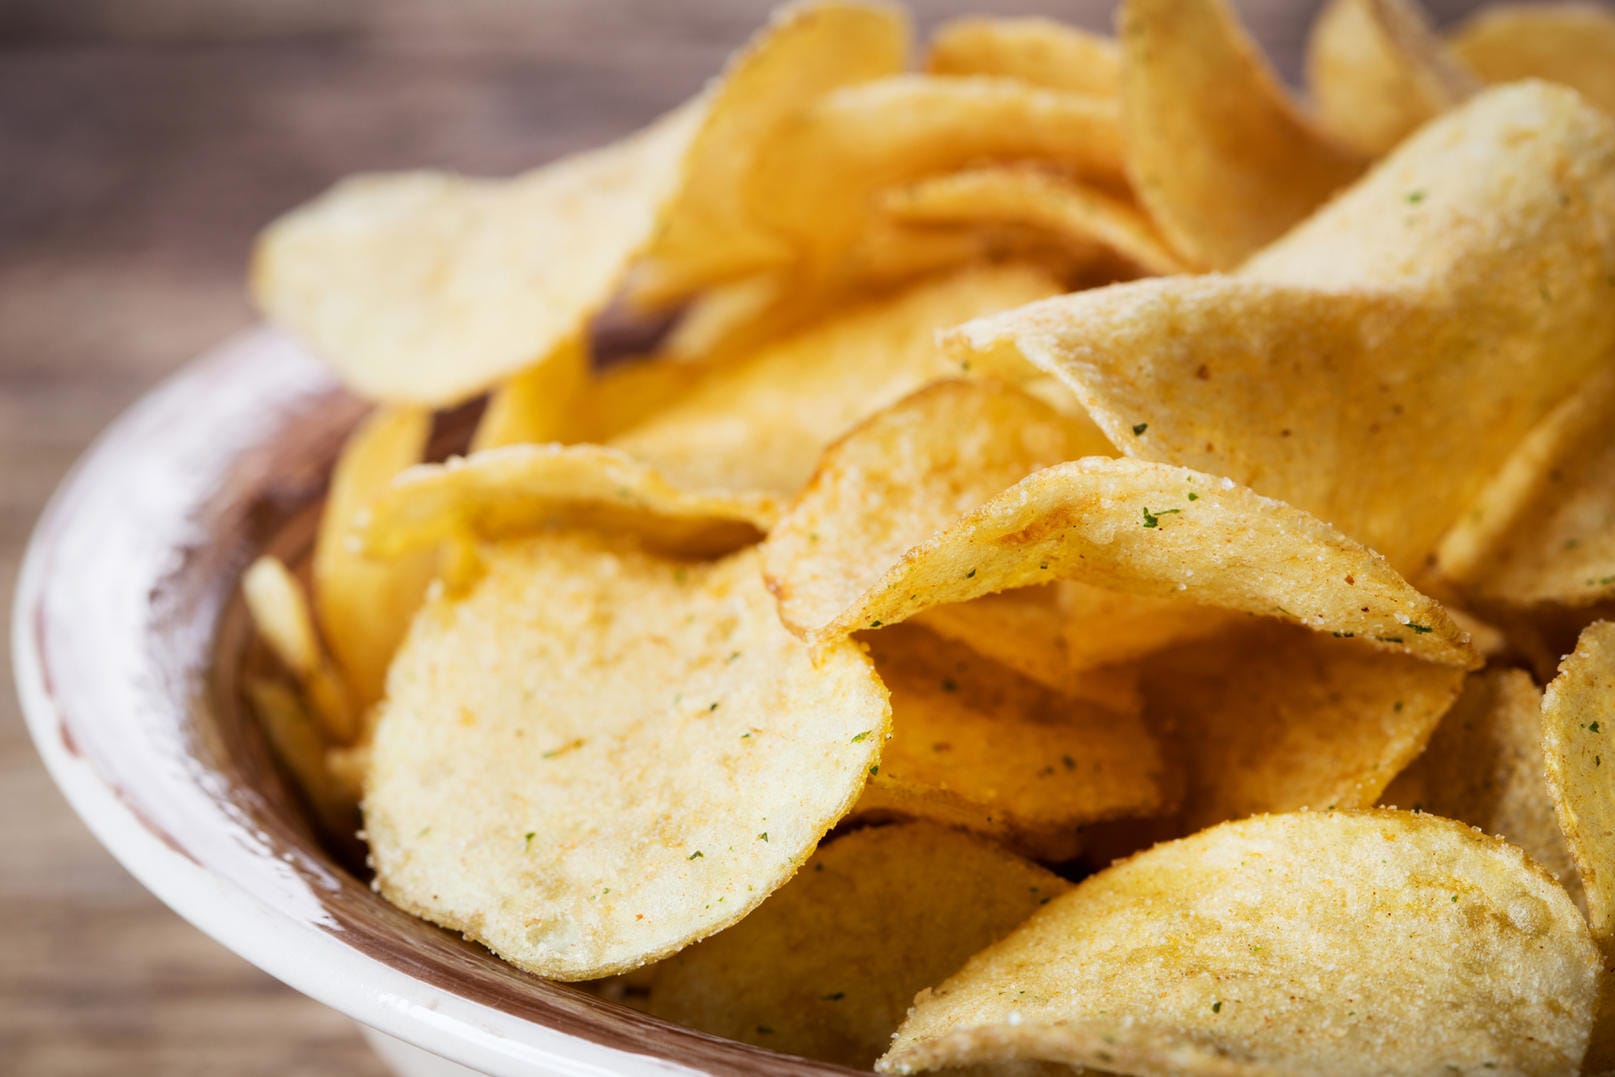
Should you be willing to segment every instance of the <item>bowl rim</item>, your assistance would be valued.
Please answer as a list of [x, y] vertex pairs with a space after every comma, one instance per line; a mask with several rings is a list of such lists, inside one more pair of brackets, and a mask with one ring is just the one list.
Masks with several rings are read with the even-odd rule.
[[[489, 1074], [629, 1075], [724, 1073], [829, 1074], [854, 1072], [745, 1045], [633, 1014], [636, 1036], [616, 1027], [594, 1027], [585, 1038], [425, 980], [322, 927], [303, 892], [258, 893], [237, 877], [231, 866], [247, 863], [291, 877], [289, 852], [212, 822], [201, 843], [179, 840], [148, 811], [150, 793], [219, 796], [205, 785], [219, 778], [193, 755], [182, 769], [154, 767], [139, 797], [105, 773], [91, 735], [109, 733], [142, 750], [139, 709], [152, 707], [133, 680], [150, 672], [139, 661], [146, 621], [128, 616], [131, 603], [154, 602], [161, 583], [148, 568], [104, 597], [81, 586], [68, 598], [107, 605], [69, 626], [59, 614], [69, 574], [52, 571], [64, 543], [92, 541], [109, 508], [142, 486], [141, 465], [180, 466], [174, 435], [242, 418], [231, 413], [280, 393], [288, 399], [346, 397], [328, 374], [297, 345], [274, 330], [257, 327], [243, 331], [169, 375], [120, 414], [82, 454], [54, 491], [29, 538], [21, 564], [12, 609], [12, 661], [24, 722], [49, 773], [82, 821], [115, 859], [162, 902], [226, 948], [301, 993], [387, 1035]], [[182, 496], [160, 500], [157, 517], [171, 524], [214, 492], [193, 482]], [[241, 384], [235, 402], [220, 390], [246, 366], [273, 371], [268, 385]], [[62, 685], [72, 666], [98, 674]], [[189, 642], [206, 648], [209, 667], [215, 632]], [[168, 722], [183, 732], [185, 715], [167, 714]], [[357, 416], [357, 404], [347, 398], [348, 417]], [[229, 448], [212, 466], [227, 467]]]

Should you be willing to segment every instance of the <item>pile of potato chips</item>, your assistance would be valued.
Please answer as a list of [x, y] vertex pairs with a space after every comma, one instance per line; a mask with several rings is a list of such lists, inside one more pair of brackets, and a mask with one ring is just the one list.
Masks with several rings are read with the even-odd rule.
[[[936, 31], [913, 72], [905, 14], [884, 4], [825, 0], [786, 6], [697, 98], [621, 142], [502, 181], [425, 172], [352, 178], [266, 230], [251, 275], [262, 309], [377, 405], [340, 456], [307, 574], [261, 559], [242, 584], [264, 646], [247, 688], [268, 734], [329, 835], [362, 827], [381, 894], [540, 976], [582, 982], [650, 1013], [754, 1044], [887, 1073], [983, 1064], [1141, 1074], [1615, 1070], [1615, 623], [1615, 413], [1615, 118], [1615, 16], [1588, 7], [1499, 6], [1444, 38], [1408, 0], [1333, 0], [1313, 29], [1307, 107], [1279, 82], [1222, 0], [1122, 0], [1115, 39], [1036, 19], [960, 19]], [[608, 305], [677, 319], [651, 354], [595, 364], [592, 325]], [[426, 462], [435, 411], [489, 395], [465, 456]]]

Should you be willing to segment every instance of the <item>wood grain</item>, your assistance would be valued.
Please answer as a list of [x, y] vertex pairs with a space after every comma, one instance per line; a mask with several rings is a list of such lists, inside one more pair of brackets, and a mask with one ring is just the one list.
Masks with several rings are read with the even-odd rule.
[[[512, 171], [624, 132], [693, 91], [762, 18], [768, 5], [754, 0], [711, 0], [656, 5], [648, 0], [481, 0], [455, 5], [415, 0], [134, 0], [5, 0], [0, 3], [0, 581], [9, 595], [28, 528], [71, 461], [117, 411], [172, 368], [253, 318], [238, 285], [253, 232], [267, 219], [351, 170], [433, 165], [491, 174]], [[132, 882], [76, 821], [39, 766], [20, 724], [7, 665], [0, 710], [0, 1070], [16, 1075], [381, 1074], [346, 1020], [280, 987], [180, 921]], [[1311, 3], [1248, 0], [1240, 6], [1286, 72], [1294, 74]], [[923, 25], [966, 9], [1045, 12], [1097, 27], [1109, 20], [1104, 0], [1038, 0], [1009, 4], [940, 0], [917, 5]], [[1451, 0], [1434, 6], [1448, 16], [1474, 5]]]

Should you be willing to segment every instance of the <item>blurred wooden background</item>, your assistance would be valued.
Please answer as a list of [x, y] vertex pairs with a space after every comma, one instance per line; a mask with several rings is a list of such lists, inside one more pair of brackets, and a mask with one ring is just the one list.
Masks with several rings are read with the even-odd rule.
[[[498, 175], [622, 134], [694, 91], [766, 15], [760, 0], [0, 0], [0, 585], [9, 597], [22, 544], [48, 493], [97, 430], [162, 375], [253, 318], [239, 284], [251, 237], [260, 224], [351, 170], [429, 165]], [[22, 731], [7, 666], [0, 698], [0, 1072], [15, 1075], [368, 1075], [382, 1072], [346, 1021], [269, 980], [161, 908], [97, 847], [49, 783]], [[1245, 0], [1239, 6], [1282, 71], [1294, 78], [1313, 1]], [[1108, 23], [1110, 0], [921, 0], [917, 14], [923, 27], [962, 11], [1050, 14], [1098, 28]], [[1436, 0], [1437, 15], [1449, 20], [1476, 6], [1471, 0]]]

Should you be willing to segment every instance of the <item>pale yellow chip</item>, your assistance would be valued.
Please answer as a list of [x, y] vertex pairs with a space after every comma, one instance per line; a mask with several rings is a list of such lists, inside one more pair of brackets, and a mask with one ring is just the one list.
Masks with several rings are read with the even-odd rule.
[[486, 549], [486, 575], [463, 597], [442, 594], [423, 608], [393, 666], [372, 751], [363, 811], [378, 888], [395, 905], [473, 938], [529, 972], [566, 981], [596, 977], [643, 965], [736, 922], [786, 882], [858, 796], [887, 734], [887, 697], [867, 657], [851, 642], [816, 657], [780, 626], [752, 550], [713, 564], [684, 564], [580, 534], [550, 534]]
[[303, 339], [349, 386], [365, 396], [396, 403], [441, 406], [461, 401], [553, 354], [608, 303], [633, 257], [650, 239], [681, 182], [686, 152], [707, 114], [706, 101], [698, 99], [627, 140], [537, 169], [508, 181], [423, 172], [353, 177], [272, 224], [260, 239], [252, 267], [252, 292], [269, 319]]
[[783, 125], [759, 151], [748, 192], [753, 210], [794, 244], [810, 264], [828, 264], [849, 247], [874, 210], [873, 199], [885, 189], [982, 161], [1042, 161], [1106, 183], [1122, 181], [1122, 134], [1115, 99], [1050, 90], [1005, 78], [904, 75], [853, 86], [831, 93]]
[[1113, 39], [1050, 19], [1034, 17], [961, 17], [942, 24], [931, 38], [925, 68], [932, 75], [1004, 77], [1055, 90], [1102, 96], [1119, 96], [1121, 85], [1121, 54]]
[[314, 606], [321, 630], [346, 683], [354, 706], [362, 711], [381, 698], [388, 666], [437, 568], [432, 550], [378, 562], [365, 556], [353, 540], [352, 529], [356, 521], [366, 516], [398, 474], [421, 462], [431, 429], [431, 414], [420, 409], [383, 407], [371, 415], [351, 434], [334, 467], [312, 558]]
[[793, 879], [746, 921], [647, 970], [641, 979], [646, 995], [634, 1004], [659, 1017], [732, 1039], [859, 1069], [868, 1069], [887, 1047], [917, 991], [957, 970], [973, 953], [1006, 935], [1042, 905], [1071, 888], [1063, 879], [979, 839], [924, 822], [860, 829], [826, 843]]
[[941, 986], [922, 994], [878, 1069], [892, 1073], [1015, 1058], [1057, 1061], [1105, 1071], [1147, 1075], [1501, 1072], [1547, 1076], [1575, 1072], [1588, 1039], [1596, 986], [1597, 952], [1573, 903], [1556, 883], [1514, 847], [1452, 821], [1408, 812], [1366, 811], [1265, 816], [1225, 825], [1150, 850], [1098, 874], [1043, 908], [1007, 938], [981, 952]]
[[323, 731], [296, 691], [281, 681], [262, 677], [247, 679], [245, 686], [247, 700], [276, 757], [283, 765], [314, 814], [321, 832], [333, 840], [350, 840], [358, 824], [357, 799], [345, 783], [333, 777], [327, 762], [328, 745]]
[[1615, 367], [1596, 373], [1536, 426], [1488, 483], [1478, 500], [1443, 539], [1437, 555], [1439, 572], [1479, 601], [1492, 606], [1531, 607], [1546, 604], [1581, 607], [1615, 598], [1615, 437]]
[[635, 534], [660, 549], [694, 553], [722, 552], [754, 541], [779, 511], [770, 496], [686, 488], [671, 483], [653, 468], [616, 449], [595, 445], [513, 445], [407, 470], [370, 503], [368, 511], [355, 522], [353, 533], [363, 554], [384, 560], [460, 538], [500, 539], [561, 525]]
[[1615, 15], [1606, 7], [1592, 2], [1500, 3], [1483, 8], [1454, 32], [1449, 43], [1454, 54], [1480, 77], [1497, 83], [1537, 77], [1572, 87], [1601, 109], [1615, 113]]
[[1155, 737], [1136, 711], [1121, 712], [1057, 693], [976, 654], [963, 644], [944, 640], [920, 628], [904, 625], [866, 638], [878, 672], [891, 694], [892, 735], [855, 813], [891, 813], [928, 819], [975, 831], [1041, 860], [1068, 860], [1079, 851], [1084, 825], [1115, 818], [1169, 813], [1177, 796], [1176, 777]]
[[579, 335], [558, 343], [555, 354], [547, 356], [532, 367], [515, 375], [491, 393], [469, 445], [472, 452], [518, 444], [532, 444], [568, 440], [579, 424], [579, 412], [590, 383], [591, 359], [587, 342]]
[[1314, 513], [1386, 555], [1405, 572], [1420, 571], [1441, 536], [1478, 495], [1518, 441], [1615, 349], [1615, 125], [1567, 91], [1537, 83], [1490, 90], [1409, 140], [1367, 178], [1246, 265], [1239, 275], [1148, 280], [1062, 297], [964, 326], [948, 340], [958, 358], [991, 369], [1023, 359], [1061, 377], [1124, 453], [1222, 474]]
[[[964, 601], [999, 591], [1067, 579], [1157, 598], [1179, 597], [1203, 605], [1272, 617], [1322, 632], [1359, 637], [1375, 648], [1463, 667], [1479, 662], [1464, 636], [1440, 604], [1416, 591], [1381, 557], [1312, 516], [1222, 479], [1189, 470], [1128, 459], [1089, 458], [1042, 469], [942, 530], [875, 574], [863, 565], [848, 565], [840, 543], [822, 542], [830, 554], [814, 557], [811, 548], [788, 558], [778, 554], [773, 534], [764, 548], [770, 587], [780, 600], [783, 619], [816, 642], [899, 622], [933, 606]], [[796, 528], [789, 511], [774, 534]], [[861, 528], [860, 521], [842, 519], [841, 528]]]
[[1043, 233], [1066, 248], [1077, 261], [1114, 261], [1129, 276], [1169, 274], [1185, 270], [1185, 264], [1166, 247], [1147, 217], [1126, 200], [1050, 172], [1023, 166], [971, 169], [926, 179], [888, 192], [880, 199], [883, 210], [897, 220], [916, 224], [950, 226], [1011, 226]]
[[1361, 172], [1364, 161], [1322, 133], [1299, 111], [1227, 6], [1226, 0], [1125, 0], [1119, 9], [1118, 24], [1123, 52], [1123, 100], [1128, 174], [1141, 201], [1178, 254], [1198, 267], [1228, 269], [1293, 225]]
[[1584, 883], [1590, 927], [1611, 956], [1615, 958], [1615, 782], [1608, 767], [1615, 766], [1615, 687], [1615, 622], [1600, 621], [1583, 631], [1575, 651], [1562, 662], [1559, 674], [1548, 686], [1543, 704], [1543, 742], [1549, 788], [1554, 799], [1559, 823]]
[[1307, 81], [1323, 122], [1343, 140], [1368, 155], [1382, 155], [1425, 122], [1461, 103], [1480, 88], [1481, 82], [1441, 41], [1415, 0], [1331, 0], [1314, 24], [1307, 44]]
[[694, 388], [642, 424], [614, 439], [612, 444], [658, 469], [671, 481], [688, 487], [793, 494], [809, 478], [823, 448], [855, 423], [926, 384], [958, 370], [935, 345], [935, 331], [976, 314], [1005, 309], [1058, 291], [1058, 285], [1042, 272], [1017, 265], [973, 270], [915, 286], [891, 298], [867, 302], [803, 331], [787, 337], [740, 362], [720, 364]]
[[903, 9], [888, 4], [819, 0], [782, 6], [747, 48], [732, 58], [716, 84], [708, 121], [692, 143], [684, 185], [630, 283], [631, 295], [642, 304], [667, 304], [705, 287], [784, 262], [790, 252], [759, 221], [745, 201], [746, 180], [759, 146], [783, 122], [833, 89], [899, 73], [905, 67], [909, 30]]
[[1579, 903], [1582, 892], [1579, 877], [1559, 827], [1548, 791], [1543, 750], [1542, 693], [1524, 670], [1493, 668], [1469, 678], [1460, 697], [1441, 722], [1423, 753], [1385, 789], [1380, 802], [1391, 807], [1428, 812], [1456, 819], [1504, 838], [1523, 849], [1558, 879]]
[[304, 587], [280, 559], [266, 554], [253, 562], [244, 575], [241, 586], [248, 612], [258, 635], [280, 663], [297, 679], [310, 700], [326, 741], [345, 744], [356, 735], [358, 719], [346, 680], [335, 668], [327, 656], [314, 627], [314, 619]]

